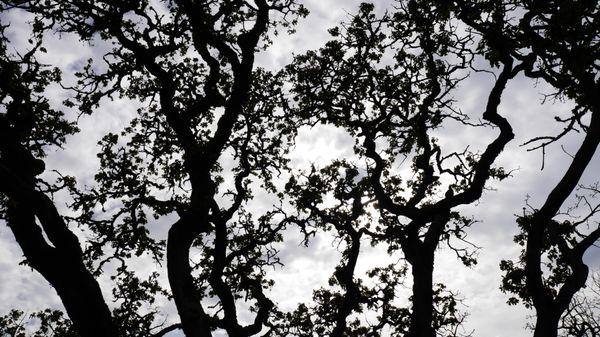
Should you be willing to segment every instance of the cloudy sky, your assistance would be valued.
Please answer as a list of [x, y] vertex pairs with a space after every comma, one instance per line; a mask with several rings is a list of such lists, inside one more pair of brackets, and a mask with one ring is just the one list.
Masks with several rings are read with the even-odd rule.
[[[497, 190], [486, 193], [479, 203], [460, 209], [480, 220], [469, 231], [470, 240], [481, 247], [478, 265], [469, 269], [461, 265], [452, 253], [438, 251], [434, 281], [445, 283], [449, 289], [460, 294], [470, 315], [466, 324], [467, 330], [475, 330], [475, 336], [527, 336], [524, 326], [530, 312], [521, 307], [510, 307], [505, 304], [508, 297], [499, 290], [500, 280], [499, 261], [517, 257], [520, 248], [513, 244], [512, 237], [517, 231], [514, 214], [521, 213], [527, 195], [532, 206], [539, 206], [569, 163], [570, 158], [561, 148], [561, 144], [567, 152], [575, 152], [582, 136], [574, 134], [547, 150], [545, 170], [541, 170], [541, 152], [528, 152], [519, 145], [533, 136], [552, 134], [559, 130], [553, 119], [555, 115], [569, 113], [570, 102], [550, 102], [542, 105], [542, 93], [548, 93], [549, 89], [541, 83], [537, 84], [527, 79], [518, 78], [511, 82], [503, 97], [499, 112], [508, 118], [515, 130], [516, 138], [500, 157], [500, 164], [506, 168], [515, 170], [512, 177], [494, 185]], [[303, 248], [293, 233], [280, 253], [286, 268], [275, 270], [272, 276], [277, 282], [272, 294], [283, 309], [292, 309], [298, 302], [309, 301], [312, 290], [324, 285], [332, 272], [339, 254], [331, 238], [324, 237], [314, 242], [310, 248]], [[76, 176], [81, 184], [91, 183], [94, 170], [98, 165], [95, 155], [98, 149], [96, 143], [107, 131], [118, 131], [131, 117], [135, 110], [135, 103], [117, 100], [103, 105], [100, 113], [81, 119], [81, 133], [70, 138], [64, 150], [51, 153], [47, 161], [47, 168]], [[44, 279], [27, 268], [17, 265], [23, 258], [8, 228], [0, 225], [0, 315], [13, 308], [31, 311], [51, 307], [61, 308], [60, 300]], [[347, 18], [360, 2], [344, 0], [307, 0], [305, 5], [312, 13], [301, 22], [295, 35], [279, 37], [271, 48], [259, 56], [259, 65], [276, 69], [288, 63], [293, 55], [319, 47], [328, 37], [326, 29]], [[291, 159], [296, 168], [306, 167], [311, 163], [325, 163], [352, 153], [353, 140], [341, 130], [318, 125], [315, 129], [301, 129]], [[102, 45], [84, 46], [67, 36], [60, 39], [55, 35], [47, 45], [48, 52], [42, 61], [61, 67], [67, 77], [87, 59], [101, 54], [104, 49]], [[461, 110], [473, 116], [481, 115], [493, 77], [480, 74], [466, 81], [457, 94]], [[456, 132], [456, 128], [449, 126], [439, 132], [441, 141], [454, 146], [472, 145], [480, 148], [496, 135], [495, 130], [483, 129], [466, 134]], [[25, 43], [26, 27], [23, 13], [16, 12], [2, 16], [2, 23], [11, 22], [9, 38], [17, 45]], [[383, 258], [381, 250], [373, 249], [361, 257], [358, 268], [363, 270]], [[153, 234], [164, 238], [171, 219], [162, 219], [152, 225]], [[600, 168], [598, 155], [582, 183], [594, 183]], [[585, 256], [593, 270], [600, 268], [600, 254], [596, 249]], [[164, 311], [169, 322], [177, 319], [173, 305], [165, 302]], [[61, 102], [65, 94], [57, 88], [51, 88], [48, 93], [56, 103]], [[268, 204], [272, 201], [265, 197], [254, 202]], [[141, 266], [151, 271], [157, 266]], [[105, 285], [104, 289], [108, 294], [111, 288]], [[182, 336], [177, 331], [169, 336]]]

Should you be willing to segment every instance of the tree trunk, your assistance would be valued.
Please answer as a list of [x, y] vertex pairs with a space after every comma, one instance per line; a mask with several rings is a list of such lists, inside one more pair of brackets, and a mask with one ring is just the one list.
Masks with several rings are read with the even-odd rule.
[[408, 337], [435, 337], [436, 334], [432, 324], [434, 308], [433, 303], [433, 282], [432, 278], [433, 266], [433, 254], [426, 254], [430, 256], [423, 254], [418, 254], [416, 259], [410, 262], [412, 266], [413, 284], [412, 290], [413, 292], [412, 298], [413, 306]]
[[546, 310], [542, 311], [538, 310], [537, 313], [536, 324], [534, 332], [534, 337], [558, 337], [558, 327], [560, 319], [560, 314], [555, 312], [555, 310]]
[[44, 238], [40, 229], [36, 224], [34, 215], [27, 206], [15, 202], [8, 210], [8, 223], [30, 266], [41, 274], [52, 286], [60, 297], [68, 315], [80, 336], [85, 337], [112, 337], [119, 336], [117, 329], [114, 325], [110, 311], [104, 300], [101, 290], [97, 282], [85, 266], [79, 255], [67, 249], [56, 248], [49, 245]]
[[111, 337], [119, 336], [117, 329], [112, 321], [111, 313], [103, 298], [99, 285], [82, 264], [79, 266], [69, 266], [64, 268], [60, 268], [57, 272], [57, 277], [52, 283], [61, 299], [65, 307], [67, 314], [74, 323], [77, 330], [82, 337]]
[[212, 335], [210, 327], [207, 323], [206, 315], [202, 307], [200, 297], [192, 276], [192, 270], [189, 261], [189, 252], [193, 242], [197, 235], [197, 231], [193, 230], [192, 224], [181, 219], [174, 224], [169, 231], [167, 245], [167, 265], [169, 281], [173, 296], [182, 324], [182, 329], [187, 337], [211, 337]]

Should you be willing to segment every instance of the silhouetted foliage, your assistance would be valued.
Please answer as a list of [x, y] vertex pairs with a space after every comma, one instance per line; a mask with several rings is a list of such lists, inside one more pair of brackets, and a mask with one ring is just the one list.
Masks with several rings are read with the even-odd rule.
[[[583, 260], [583, 255], [600, 237], [600, 228], [592, 221], [597, 209], [585, 196], [578, 196], [578, 206], [590, 208], [581, 220], [561, 219], [562, 213], [572, 213], [574, 209], [561, 210], [569, 197], [577, 187], [600, 142], [600, 81], [598, 77], [600, 53], [600, 24], [598, 20], [600, 5], [597, 1], [568, 1], [484, 1], [480, 2], [454, 1], [452, 5], [460, 17], [486, 41], [492, 53], [506, 52], [516, 59], [531, 63], [524, 72], [528, 77], [544, 80], [556, 90], [550, 97], [561, 99], [569, 98], [576, 104], [569, 118], [556, 117], [557, 121], [565, 124], [564, 130], [557, 135], [532, 138], [527, 144], [533, 148], [545, 150], [547, 146], [557, 141], [572, 130], [582, 131], [585, 136], [570, 165], [540, 208], [531, 206], [518, 220], [522, 233], [515, 237], [515, 241], [524, 248], [519, 262], [503, 261], [500, 267], [507, 272], [503, 285], [503, 289], [514, 293], [536, 310], [535, 337], [556, 336], [560, 318], [565, 313], [575, 293], [585, 286], [588, 274], [588, 267]], [[501, 26], [494, 24], [494, 17], [511, 17]], [[595, 187], [589, 188], [581, 187], [596, 194]]]
[[[15, 310], [0, 319], [1, 336], [162, 336], [180, 328], [187, 337], [205, 337], [224, 332], [229, 336], [399, 336], [422, 337], [472, 335], [461, 326], [468, 314], [461, 311], [458, 292], [432, 278], [437, 252], [449, 249], [467, 268], [475, 264], [477, 246], [466, 239], [467, 231], [476, 221], [460, 208], [478, 202], [493, 180], [503, 180], [511, 174], [496, 164], [514, 135], [509, 116], [498, 111], [509, 81], [520, 75], [547, 82], [556, 90], [551, 97], [571, 99], [576, 104], [559, 135], [533, 138], [526, 144], [542, 151], [574, 129], [585, 132], [585, 138], [569, 169], [540, 208], [530, 206], [518, 220], [521, 232], [514, 240], [524, 248], [519, 261], [502, 261], [505, 274], [502, 289], [515, 295], [509, 302], [536, 308], [535, 337], [556, 336], [558, 332], [595, 334], [579, 318], [596, 316], [576, 309], [593, 305], [575, 294], [584, 286], [589, 272], [582, 255], [600, 236], [600, 229], [580, 229], [590, 223], [599, 208], [592, 200], [599, 186], [582, 187], [574, 208], [558, 212], [576, 187], [600, 140], [598, 1], [491, 1], [397, 1], [385, 12], [366, 2], [344, 23], [329, 30], [330, 40], [317, 50], [297, 55], [285, 69], [263, 69], [256, 66], [256, 55], [269, 47], [278, 33], [292, 33], [298, 19], [308, 14], [299, 0], [152, 1], [1, 0], [1, 14], [17, 11], [30, 15], [31, 40], [26, 52], [12, 46], [0, 21], [0, 216], [8, 224], [25, 256], [24, 263], [42, 275], [57, 292], [68, 316], [52, 309], [29, 315]], [[286, 312], [269, 296], [274, 284], [267, 271], [281, 264], [278, 250], [292, 229], [300, 229], [306, 247], [318, 236], [332, 235], [342, 255], [326, 286], [314, 290], [312, 299]], [[88, 186], [61, 172], [45, 172], [46, 151], [60, 148], [77, 129], [78, 118], [103, 113], [103, 104], [114, 99], [127, 100], [131, 121], [99, 140], [99, 168]], [[291, 170], [288, 155], [301, 126], [329, 125], [344, 130], [354, 141], [354, 154], [305, 170]], [[56, 33], [77, 38], [82, 46], [100, 44], [105, 51], [77, 69], [75, 83], [64, 84], [59, 70], [38, 61], [45, 39]], [[456, 98], [463, 81], [477, 72], [493, 73], [493, 83], [474, 117]], [[488, 129], [490, 136], [481, 148], [457, 147], [442, 140], [441, 131], [450, 126], [460, 135]], [[368, 246], [385, 251], [389, 260], [362, 273], [357, 266]], [[181, 321], [168, 325], [157, 304], [160, 298], [174, 303]], [[264, 192], [278, 201], [271, 207], [257, 211], [250, 203], [255, 196]], [[50, 104], [51, 89], [61, 87], [70, 96], [61, 104]], [[150, 228], [170, 221], [167, 238], [154, 236]], [[565, 218], [584, 206], [589, 212], [580, 219]], [[100, 279], [112, 284], [111, 296], [101, 292]], [[138, 262], [153, 266], [148, 274], [136, 269]], [[168, 288], [159, 271], [165, 261]], [[69, 200], [65, 212], [58, 201]]]
[[0, 336], [23, 337], [27, 336], [36, 337], [75, 337], [79, 335], [74, 331], [72, 324], [68, 320], [64, 318], [61, 311], [47, 309], [43, 311], [37, 312], [27, 315], [23, 311], [13, 310], [5, 316], [0, 317]]
[[[265, 276], [264, 268], [277, 262], [270, 244], [280, 240], [281, 223], [271, 221], [276, 213], [250, 217], [244, 210], [244, 204], [252, 198], [251, 177], [269, 191], [275, 190], [271, 180], [287, 162], [283, 156], [295, 130], [274, 108], [282, 105], [280, 76], [254, 67], [255, 52], [266, 48], [277, 29], [291, 29], [298, 15], [305, 15], [305, 10], [293, 1], [257, 1], [253, 4], [240, 1], [197, 2], [184, 0], [153, 3], [146, 1], [73, 2], [51, 1], [6, 1], [7, 5], [24, 9], [36, 15], [36, 29], [77, 34], [82, 41], [104, 40], [114, 47], [104, 55], [102, 67], [91, 61], [78, 73], [74, 99], [66, 102], [67, 107], [78, 107], [82, 113], [91, 114], [105, 98], [130, 98], [142, 104], [135, 119], [119, 134], [107, 134], [100, 143], [100, 171], [95, 175], [97, 187], [79, 189], [72, 177], [62, 177], [55, 189], [67, 189], [73, 197], [74, 216], [61, 217], [49, 198], [35, 185], [41, 181], [32, 174], [27, 176], [30, 193], [43, 196], [44, 210], [53, 213], [49, 225], [36, 208], [22, 201], [19, 206], [39, 242], [15, 233], [29, 264], [42, 273], [58, 291], [70, 317], [81, 334], [88, 336], [148, 335], [154, 320], [153, 311], [142, 315], [138, 309], [144, 304], [152, 305], [153, 296], [165, 292], [152, 276], [147, 282], [137, 279], [128, 268], [130, 257], [151, 255], [159, 264], [164, 254], [164, 240], [153, 239], [145, 226], [150, 218], [176, 213], [180, 218], [171, 227], [166, 248], [167, 265], [172, 295], [180, 315], [184, 332], [189, 336], [206, 336], [219, 327], [233, 336], [249, 336], [260, 332], [270, 316], [274, 305], [263, 292], [272, 284]], [[113, 296], [122, 304], [110, 314], [94, 277], [101, 275], [106, 265], [116, 261], [118, 267], [113, 278], [117, 283]], [[239, 323], [236, 302], [240, 299], [251, 304], [256, 317], [252, 323], [244, 326]], [[83, 252], [65, 220], [79, 227], [91, 236]], [[31, 157], [38, 154], [23, 146], [26, 141], [3, 132], [3, 146], [9, 142]], [[233, 175], [233, 186], [220, 186], [224, 180], [220, 160], [223, 155], [235, 162], [225, 173]], [[45, 123], [33, 130], [48, 130], [60, 125], [34, 111], [26, 111]], [[14, 162], [2, 148], [3, 174], [12, 175]], [[97, 293], [89, 293], [83, 286], [67, 285], [64, 294], [59, 289], [64, 282], [81, 283], [84, 276]], [[3, 184], [3, 192], [13, 204], [25, 188], [19, 186], [7, 191]], [[54, 247], [47, 244], [35, 222], [36, 215]], [[55, 272], [57, 262], [66, 265], [56, 281], [48, 273]], [[210, 298], [218, 302], [207, 312], [200, 301]], [[49, 75], [35, 72], [33, 80], [46, 84]], [[37, 246], [65, 255], [54, 259]], [[21, 226], [9, 214], [8, 221], [14, 231]], [[190, 261], [190, 254], [201, 255], [200, 261]], [[66, 296], [80, 299], [70, 305]], [[89, 302], [97, 302], [98, 314]], [[26, 246], [34, 246], [32, 252], [26, 252]], [[73, 261], [73, 267], [61, 260]], [[17, 78], [16, 83], [28, 83]]]
[[[474, 221], [452, 210], [458, 206], [472, 203], [480, 198], [489, 180], [506, 178], [508, 174], [493, 164], [513, 135], [511, 125], [497, 111], [506, 83], [526, 67], [526, 63], [518, 63], [507, 53], [497, 59], [485, 54], [491, 65], [502, 68], [483, 108], [484, 124], [496, 127], [499, 133], [480, 154], [467, 148], [459, 151], [447, 150], [438, 142], [434, 132], [445, 125], [457, 122], [467, 129], [482, 125], [469, 119], [452, 97], [456, 88], [468, 75], [473, 61], [479, 51], [473, 35], [459, 27], [459, 23], [443, 6], [431, 1], [396, 2], [396, 10], [377, 16], [373, 4], [364, 4], [348, 24], [330, 30], [333, 39], [321, 49], [299, 56], [289, 69], [296, 96], [298, 114], [311, 123], [331, 124], [344, 128], [355, 140], [356, 160], [336, 162], [320, 170], [314, 169], [301, 179], [293, 178], [288, 185], [288, 192], [296, 201], [304, 226], [326, 231], [334, 229], [345, 244], [341, 262], [329, 284], [340, 287], [342, 291], [323, 290], [315, 295], [328, 294], [322, 305], [330, 305], [332, 295], [341, 303], [333, 306], [338, 313], [328, 318], [320, 312], [333, 310], [315, 307], [313, 316], [326, 322], [332, 336], [379, 334], [386, 325], [394, 336], [431, 336], [448, 331], [453, 336], [461, 319], [452, 296], [444, 295], [443, 285], [434, 285], [432, 278], [435, 251], [445, 242], [467, 267], [476, 262], [469, 249], [451, 246], [454, 240], [464, 240], [466, 230]], [[401, 310], [384, 298], [374, 304], [371, 294], [378, 291], [364, 287], [353, 275], [362, 240], [387, 246], [388, 255], [404, 258], [410, 265], [412, 276], [412, 308]], [[351, 314], [370, 306], [378, 311], [380, 322], [376, 324], [346, 323]], [[405, 269], [388, 269], [397, 279]], [[394, 310], [395, 321], [388, 321], [389, 310]], [[335, 202], [326, 202], [332, 196]]]

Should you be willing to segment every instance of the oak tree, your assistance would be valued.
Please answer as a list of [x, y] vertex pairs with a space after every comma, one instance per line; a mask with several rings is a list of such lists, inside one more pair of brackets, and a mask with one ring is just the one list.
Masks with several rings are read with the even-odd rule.
[[[294, 1], [179, 1], [2, 1], [4, 9], [23, 9], [35, 15], [34, 31], [40, 42], [45, 31], [76, 34], [82, 42], [100, 40], [112, 46], [101, 59], [103, 64], [90, 63], [78, 72], [74, 98], [64, 104], [77, 107], [84, 114], [94, 113], [103, 100], [118, 97], [136, 100], [142, 104], [131, 123], [119, 133], [108, 134], [101, 140], [100, 165], [95, 187], [81, 189], [71, 177], [60, 177], [56, 185], [38, 177], [44, 171], [43, 152], [45, 146], [60, 145], [76, 128], [62, 118], [61, 112], [51, 108], [43, 94], [44, 85], [59, 80], [57, 71], [46, 70], [33, 60], [41, 42], [21, 58], [3, 60], [2, 102], [6, 112], [2, 112], [1, 185], [5, 217], [30, 266], [42, 274], [58, 293], [78, 333], [83, 336], [147, 335], [155, 332], [152, 314], [141, 314], [142, 303], [153, 303], [152, 294], [164, 292], [154, 276], [143, 282], [128, 269], [128, 260], [133, 256], [149, 255], [159, 263], [165, 253], [171, 294], [181, 318], [181, 327], [187, 336], [211, 336], [214, 330], [223, 329], [231, 336], [252, 336], [262, 331], [275, 307], [264, 291], [272, 284], [265, 276], [265, 268], [278, 262], [270, 246], [281, 239], [282, 221], [273, 221], [276, 211], [255, 217], [244, 210], [244, 205], [252, 198], [251, 181], [272, 192], [272, 179], [286, 162], [283, 155], [295, 129], [280, 116], [281, 77], [255, 66], [255, 54], [269, 45], [271, 35], [289, 30], [305, 10]], [[111, 313], [96, 279], [109, 263], [117, 263], [112, 278], [118, 283], [113, 295], [123, 303]], [[170, 214], [177, 215], [166, 240], [152, 238], [146, 226], [151, 219]], [[68, 190], [73, 200], [70, 208], [77, 213], [67, 217], [59, 213], [51, 195], [58, 190]], [[240, 301], [248, 304], [255, 317], [248, 325], [239, 320]], [[81, 228], [91, 236], [84, 249], [68, 224]], [[225, 170], [219, 160], [226, 156], [234, 163]], [[231, 186], [222, 186], [225, 174], [233, 176]], [[200, 260], [191, 261], [190, 254], [200, 254]], [[214, 301], [207, 309], [205, 300]]]
[[[515, 238], [515, 242], [524, 247], [519, 262], [503, 261], [501, 267], [506, 273], [503, 283], [503, 289], [514, 293], [528, 305], [534, 307], [536, 312], [535, 336], [557, 336], [559, 323], [577, 292], [585, 286], [589, 270], [583, 259], [584, 254], [600, 237], [600, 229], [594, 221], [597, 205], [592, 199], [597, 192], [595, 187], [581, 187], [579, 195], [575, 195], [577, 208], [584, 208], [580, 219], [574, 220], [563, 215], [575, 212], [567, 203], [573, 195], [586, 169], [590, 164], [600, 142], [600, 101], [598, 97], [600, 82], [598, 77], [600, 53], [600, 23], [598, 19], [600, 5], [595, 1], [488, 1], [475, 3], [457, 0], [453, 5], [458, 15], [498, 52], [504, 52], [519, 60], [531, 62], [524, 72], [529, 78], [545, 81], [551, 88], [550, 98], [571, 100], [574, 106], [568, 118], [556, 117], [557, 121], [564, 124], [564, 130], [556, 135], [535, 137], [524, 144], [543, 151], [572, 131], [581, 131], [585, 136], [566, 170], [541, 206], [529, 206], [518, 220], [521, 231]], [[495, 29], [494, 24], [481, 18], [498, 16], [511, 17], [504, 26]]]
[[[372, 4], [364, 4], [350, 22], [330, 30], [333, 39], [322, 48], [297, 57], [289, 70], [297, 103], [295, 109], [310, 123], [323, 123], [343, 128], [355, 141], [355, 158], [336, 162], [329, 166], [306, 173], [302, 179], [292, 179], [289, 192], [301, 213], [298, 219], [306, 227], [335, 231], [345, 246], [340, 264], [329, 282], [340, 290], [324, 290], [315, 295], [320, 306], [303, 315], [315, 316], [329, 336], [377, 335], [388, 328], [394, 336], [433, 336], [445, 332], [452, 336], [461, 320], [456, 311], [456, 303], [452, 296], [443, 296], [442, 285], [435, 284], [432, 278], [436, 252], [444, 244], [455, 251], [459, 259], [467, 266], [475, 263], [472, 253], [464, 247], [453, 247], [453, 240], [464, 240], [466, 228], [473, 223], [473, 219], [459, 213], [455, 208], [478, 201], [491, 180], [507, 178], [508, 173], [494, 165], [505, 147], [514, 137], [510, 122], [498, 112], [502, 94], [510, 80], [530, 66], [530, 60], [517, 60], [508, 52], [493, 53], [485, 42], [478, 44], [470, 31], [462, 29], [460, 19], [452, 14], [446, 5], [432, 1], [397, 1], [393, 10], [378, 16]], [[403, 258], [410, 266], [412, 281], [411, 307], [396, 307], [391, 299], [404, 268], [375, 269], [370, 274], [376, 287], [366, 287], [354, 270], [361, 250], [361, 241], [387, 247], [388, 254]], [[459, 85], [474, 69], [473, 62], [483, 59], [498, 73], [477, 120], [465, 114], [453, 97]], [[436, 136], [438, 129], [453, 124], [463, 127], [467, 133], [473, 127], [491, 127], [496, 132], [482, 152], [465, 148], [457, 150], [442, 144]], [[366, 308], [377, 311], [377, 323], [346, 322], [352, 313], [362, 312]], [[492, 24], [502, 27], [506, 18], [496, 16]], [[324, 311], [334, 311], [325, 317]]]
[[[28, 314], [15, 310], [0, 318], [0, 333], [16, 335], [93, 336], [161, 336], [181, 328], [186, 336], [212, 336], [224, 331], [228, 336], [401, 336], [422, 337], [470, 335], [460, 327], [465, 317], [455, 292], [433, 278], [436, 256], [441, 249], [451, 250], [466, 267], [475, 264], [474, 246], [465, 237], [474, 221], [461, 207], [478, 202], [493, 180], [510, 176], [497, 162], [514, 137], [510, 113], [499, 113], [502, 97], [512, 79], [520, 75], [547, 82], [555, 90], [554, 97], [571, 99], [575, 106], [562, 134], [531, 139], [530, 146], [544, 150], [574, 129], [586, 135], [569, 168], [541, 207], [532, 206], [518, 220], [522, 230], [515, 240], [525, 248], [519, 261], [504, 261], [504, 289], [536, 309], [535, 336], [554, 336], [570, 324], [576, 329], [583, 326], [569, 316], [581, 301], [575, 294], [584, 286], [589, 272], [582, 255], [600, 237], [599, 229], [583, 230], [599, 208], [591, 198], [599, 193], [597, 186], [582, 187], [576, 201], [589, 211], [581, 220], [564, 220], [559, 212], [576, 187], [599, 142], [598, 2], [580, 0], [528, 1], [397, 1], [385, 12], [366, 2], [344, 23], [330, 30], [331, 39], [321, 49], [297, 55], [286, 69], [257, 68], [256, 56], [270, 46], [277, 34], [292, 32], [297, 19], [308, 12], [295, 0], [151, 1], [1, 0], [0, 11], [23, 11], [32, 15], [30, 44], [25, 52], [13, 47], [0, 23], [0, 217], [7, 222], [29, 265], [48, 281], [63, 302], [68, 319], [58, 311], [49, 310]], [[313, 298], [290, 312], [278, 308], [268, 291], [274, 286], [267, 270], [281, 263], [276, 251], [292, 227], [300, 230], [308, 247], [316, 236], [333, 234], [342, 254], [327, 286], [314, 290]], [[103, 106], [109, 99], [128, 99], [132, 119], [125, 127], [102, 136], [94, 184], [84, 187], [73, 177], [45, 170], [46, 151], [61, 147], [77, 129], [77, 118], [105, 113]], [[290, 169], [288, 153], [299, 127], [319, 124], [342, 128], [354, 141], [353, 155], [299, 171]], [[62, 82], [60, 71], [38, 61], [47, 40], [55, 34], [75, 36], [82, 45], [100, 44], [104, 53], [78, 69], [74, 84]], [[455, 98], [468, 77], [480, 72], [492, 73], [493, 82], [475, 116]], [[440, 131], [452, 127], [458, 135], [488, 129], [489, 141], [478, 149], [445, 142]], [[357, 267], [368, 245], [385, 250], [390, 260], [363, 273]], [[155, 305], [158, 297], [174, 301], [181, 322], [165, 326]], [[137, 259], [165, 265], [169, 286], [161, 282], [158, 270], [141, 277], [131, 264]], [[270, 208], [256, 212], [250, 201], [262, 191], [279, 200]], [[60, 107], [50, 101], [47, 88], [61, 83], [70, 96]], [[167, 238], [156, 237], [149, 228], [170, 220]], [[103, 294], [98, 280], [110, 277], [112, 296]], [[409, 304], [398, 300], [407, 283], [410, 287]], [[33, 330], [23, 325], [28, 316], [35, 322]], [[59, 203], [64, 197], [70, 201], [66, 212]]]

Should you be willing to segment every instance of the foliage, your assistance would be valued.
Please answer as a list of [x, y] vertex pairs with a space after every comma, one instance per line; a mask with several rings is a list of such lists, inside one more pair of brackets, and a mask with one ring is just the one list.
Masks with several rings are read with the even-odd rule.
[[[598, 91], [598, 5], [593, 1], [471, 1], [399, 0], [383, 14], [373, 3], [363, 3], [347, 21], [329, 30], [330, 40], [319, 49], [299, 54], [284, 70], [257, 67], [257, 56], [271, 46], [280, 32], [290, 33], [307, 10], [296, 0], [216, 1], [170, 0], [100, 1], [2, 0], [0, 11], [24, 11], [32, 15], [30, 48], [25, 52], [14, 51], [0, 23], [0, 184], [0, 215], [8, 224], [28, 263], [54, 287], [70, 320], [52, 309], [31, 315], [35, 325], [29, 329], [28, 316], [17, 310], [0, 319], [1, 332], [8, 335], [103, 336], [160, 336], [179, 328], [189, 337], [206, 337], [224, 331], [230, 336], [243, 337], [261, 334], [276, 336], [465, 336], [459, 295], [432, 277], [438, 251], [448, 249], [468, 268], [476, 263], [477, 246], [467, 240], [467, 229], [476, 222], [460, 208], [478, 201], [494, 180], [504, 180], [511, 174], [496, 163], [514, 136], [510, 118], [499, 114], [502, 95], [510, 81], [521, 74], [549, 83], [555, 90], [550, 97], [572, 99], [576, 104], [568, 118], [557, 118], [566, 128], [559, 135], [533, 138], [526, 144], [543, 150], [574, 129], [587, 134], [572, 166], [541, 208], [530, 207], [518, 220], [521, 231], [514, 241], [524, 249], [518, 261], [502, 261], [503, 290], [514, 294], [509, 303], [522, 302], [538, 311], [538, 326], [548, 307], [556, 323], [588, 275], [582, 256], [600, 235], [600, 230], [581, 231], [599, 208], [580, 195], [577, 204], [591, 210], [582, 220], [558, 219], [558, 211], [576, 184], [600, 141]], [[299, 304], [295, 310], [284, 311], [269, 297], [274, 284], [268, 270], [282, 264], [278, 251], [293, 227], [302, 231], [302, 243], [310, 247], [316, 236], [332, 236], [341, 256], [327, 284], [314, 290], [312, 300]], [[45, 153], [61, 147], [77, 130], [77, 119], [64, 116], [76, 110], [78, 118], [101, 113], [107, 100], [127, 100], [131, 118], [120, 129], [104, 134], [98, 144], [98, 169], [91, 184], [83, 185], [73, 177], [45, 171]], [[291, 170], [289, 155], [299, 128], [321, 124], [341, 129], [354, 139], [353, 155], [304, 170]], [[104, 54], [78, 67], [73, 85], [65, 85], [58, 70], [37, 61], [50, 34], [74, 36], [84, 45], [99, 45]], [[494, 80], [479, 114], [467, 110], [456, 98], [460, 85], [482, 65]], [[485, 128], [495, 131], [482, 149], [444, 141], [441, 135], [450, 126], [466, 134]], [[389, 259], [360, 272], [359, 266], [367, 248], [385, 251]], [[181, 322], [166, 326], [158, 301], [174, 301]], [[70, 96], [60, 107], [50, 103], [51, 91], [61, 86]], [[280, 200], [258, 211], [251, 200], [265, 194]], [[98, 281], [102, 277], [111, 280], [112, 296], [105, 298]], [[155, 228], [168, 226], [168, 237], [156, 237]], [[59, 204], [66, 195], [69, 201], [64, 212]], [[165, 267], [169, 290], [159, 271]], [[136, 268], [139, 263], [151, 268], [146, 273]], [[586, 189], [595, 197], [597, 186]]]
[[[322, 231], [335, 233], [343, 247], [341, 261], [330, 281], [330, 286], [338, 286], [344, 291], [334, 292], [323, 290], [314, 294], [321, 307], [300, 306], [297, 319], [305, 327], [312, 316], [316, 335], [324, 333], [334, 336], [376, 334], [385, 326], [395, 335], [432, 335], [434, 330], [452, 335], [462, 320], [454, 308], [452, 295], [441, 296], [431, 279], [435, 250], [445, 241], [467, 267], [475, 263], [474, 252], [451, 243], [456, 240], [465, 242], [465, 231], [474, 221], [452, 210], [456, 206], [473, 202], [481, 196], [489, 179], [505, 179], [508, 175], [503, 169], [492, 166], [496, 158], [513, 135], [510, 124], [495, 111], [506, 82], [523, 69], [521, 65], [514, 67], [510, 59], [503, 59], [505, 70], [490, 94], [490, 102], [483, 116], [488, 123], [501, 129], [501, 135], [491, 142], [483, 153], [447, 150], [440, 145], [435, 132], [446, 125], [457, 122], [466, 129], [485, 126], [471, 120], [452, 97], [457, 87], [468, 75], [477, 53], [474, 36], [460, 29], [455, 17], [433, 2], [397, 2], [394, 11], [377, 16], [373, 4], [364, 3], [348, 23], [330, 30], [331, 39], [322, 49], [297, 56], [288, 71], [293, 87], [296, 113], [310, 124], [324, 123], [342, 128], [355, 139], [355, 159], [335, 161], [331, 165], [300, 174], [288, 181], [287, 194], [293, 198], [298, 214], [295, 219], [307, 237]], [[370, 303], [379, 313], [379, 322], [368, 324], [350, 319], [363, 311], [372, 292], [355, 273], [355, 266], [359, 258], [361, 241], [385, 247], [391, 257], [403, 257], [411, 266], [413, 277], [412, 309], [400, 308], [391, 303]], [[382, 308], [405, 313], [389, 322]], [[398, 273], [398, 268], [391, 268], [385, 273]], [[329, 316], [323, 313], [337, 310], [337, 315]], [[396, 274], [393, 279], [403, 278], [403, 274]]]
[[78, 336], [74, 330], [72, 325], [69, 320], [65, 319], [62, 311], [46, 309], [46, 310], [37, 312], [27, 315], [23, 312], [18, 310], [13, 310], [4, 316], [0, 317], [0, 336], [21, 337], [29, 336], [34, 337], [74, 337]]

